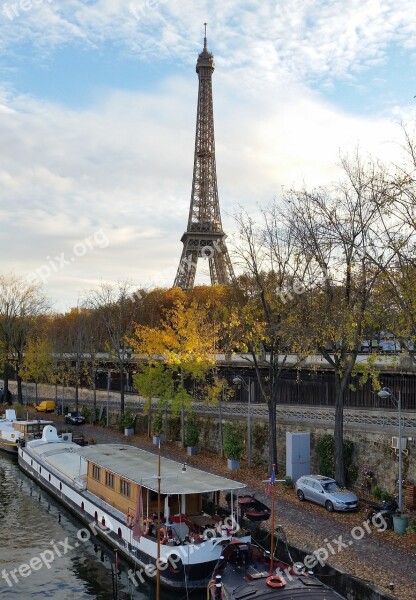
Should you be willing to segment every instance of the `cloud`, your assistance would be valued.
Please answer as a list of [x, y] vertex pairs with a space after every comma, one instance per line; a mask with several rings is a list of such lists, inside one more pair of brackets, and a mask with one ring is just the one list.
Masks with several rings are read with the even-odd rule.
[[[106, 248], [95, 248], [49, 276], [44, 289], [63, 309], [77, 303], [80, 292], [101, 281], [131, 280], [138, 285], [172, 285], [182, 249], [180, 238], [187, 225], [192, 179], [197, 83], [194, 67], [202, 41], [202, 22], [209, 21], [209, 44], [215, 51], [214, 104], [219, 195], [225, 232], [233, 235], [233, 214], [240, 204], [252, 213], [290, 186], [320, 186], [338, 177], [338, 153], [360, 149], [390, 161], [398, 152], [393, 141], [400, 133], [389, 116], [356, 117], [330, 103], [314, 89], [334, 86], [339, 78], [353, 78], [385, 60], [389, 43], [412, 49], [416, 40], [410, 1], [310, 1], [270, 2], [241, 1], [198, 3], [182, 0], [126, 2], [107, 0], [85, 2], [44, 0], [11, 21], [3, 12], [1, 48], [8, 55], [8, 78], [19, 68], [19, 60], [32, 48], [31, 60], [47, 63], [58, 47], [83, 47], [96, 53], [110, 46], [121, 61], [123, 56], [152, 64], [164, 65], [170, 76], [160, 75], [144, 90], [93, 89], [93, 100], [84, 108], [69, 107], [19, 91], [19, 81], [5, 85], [0, 97], [0, 184], [2, 188], [0, 270], [28, 274], [63, 253], [71, 259], [74, 247], [102, 229], [110, 242]], [[407, 107], [393, 106], [394, 117], [409, 115]]]
[[[18, 53], [18, 42], [31, 43], [40, 48], [51, 51], [58, 46], [77, 43], [88, 48], [98, 47], [105, 42], [115, 43], [119, 49], [145, 60], [177, 60], [191, 64], [202, 37], [202, 22], [209, 21], [209, 39], [215, 43], [216, 56], [224, 71], [240, 72], [252, 80], [284, 78], [289, 77], [297, 80], [330, 79], [352, 74], [358, 69], [369, 68], [385, 59], [388, 46], [394, 43], [413, 50], [416, 44], [416, 22], [409, 18], [413, 8], [412, 0], [293, 0], [274, 1], [230, 0], [225, 3], [221, 0], [199, 3], [189, 0], [101, 0], [86, 2], [79, 0], [32, 0], [30, 11], [19, 9], [19, 16], [10, 21], [3, 9], [2, 48]], [[11, 2], [3, 7], [20, 3]]]

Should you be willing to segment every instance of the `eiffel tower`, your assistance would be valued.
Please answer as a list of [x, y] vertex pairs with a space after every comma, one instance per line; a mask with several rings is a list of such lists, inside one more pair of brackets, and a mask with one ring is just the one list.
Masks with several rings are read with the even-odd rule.
[[194, 284], [198, 258], [208, 258], [211, 284], [220, 284], [227, 285], [231, 284], [235, 277], [225, 241], [226, 235], [223, 231], [220, 213], [217, 184], [215, 153], [212, 87], [212, 75], [215, 67], [212, 53], [208, 52], [206, 26], [205, 22], [204, 47], [198, 58], [196, 66], [199, 82], [194, 163], [192, 188], [190, 209], [187, 229], [181, 239], [183, 243], [183, 249], [174, 285], [185, 290], [191, 289]]

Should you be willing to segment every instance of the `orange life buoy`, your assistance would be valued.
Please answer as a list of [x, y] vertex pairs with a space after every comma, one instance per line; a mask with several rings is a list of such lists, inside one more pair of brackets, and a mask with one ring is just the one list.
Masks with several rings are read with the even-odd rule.
[[286, 581], [282, 576], [274, 575], [275, 576], [270, 576], [266, 579], [266, 583], [269, 587], [274, 588], [281, 588], [285, 586], [286, 585]]
[[167, 539], [167, 531], [165, 527], [161, 527], [159, 530], [159, 539], [161, 544], [162, 544], [166, 543]]

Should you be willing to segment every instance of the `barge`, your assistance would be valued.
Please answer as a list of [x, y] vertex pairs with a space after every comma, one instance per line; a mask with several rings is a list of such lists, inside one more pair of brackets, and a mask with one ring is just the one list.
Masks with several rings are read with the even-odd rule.
[[19, 444], [22, 440], [29, 441], [41, 436], [44, 427], [53, 423], [52, 421], [42, 420], [18, 420], [14, 409], [7, 409], [5, 412], [5, 417], [0, 420], [0, 449], [17, 456]]
[[[234, 539], [249, 543], [251, 539], [249, 532], [240, 528], [235, 514], [222, 518], [215, 509], [220, 503], [221, 494], [228, 491], [237, 501], [239, 492], [245, 484], [202, 471], [132, 446], [120, 444], [100, 444], [82, 447], [59, 437], [54, 426], [45, 426], [41, 439], [23, 442], [17, 454], [20, 468], [88, 526], [133, 565], [136, 581], [140, 581], [143, 575], [151, 579], [159, 577], [161, 586], [175, 590], [205, 588], [225, 547]], [[212, 497], [213, 515], [203, 511], [203, 501]]]

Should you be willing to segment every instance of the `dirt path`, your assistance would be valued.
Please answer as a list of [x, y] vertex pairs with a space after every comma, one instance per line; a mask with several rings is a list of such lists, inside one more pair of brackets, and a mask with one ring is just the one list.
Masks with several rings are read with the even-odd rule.
[[[353, 513], [328, 513], [321, 507], [307, 502], [301, 503], [293, 490], [277, 483], [275, 490], [276, 507], [276, 524], [284, 525], [289, 543], [311, 553], [322, 548], [328, 553], [328, 563], [361, 579], [371, 582], [400, 600], [416, 600], [416, 543], [407, 535], [400, 536], [391, 531], [382, 531], [372, 528], [370, 533], [365, 525], [365, 508]], [[255, 492], [258, 499], [270, 506], [271, 497], [266, 494], [266, 484], [261, 481], [268, 478], [263, 468], [243, 468], [232, 472], [227, 469], [224, 459], [214, 454], [203, 452], [193, 457], [186, 456], [185, 450], [172, 443], [162, 444], [162, 455], [220, 475], [246, 483], [250, 493]], [[72, 427], [73, 432], [83, 432], [86, 439], [98, 443], [124, 442], [156, 453], [156, 448], [147, 437], [134, 435], [128, 438], [118, 431], [90, 425], [84, 425], [79, 427]], [[63, 417], [51, 416], [58, 426], [63, 427]], [[394, 591], [389, 590], [389, 583], [394, 581]]]

